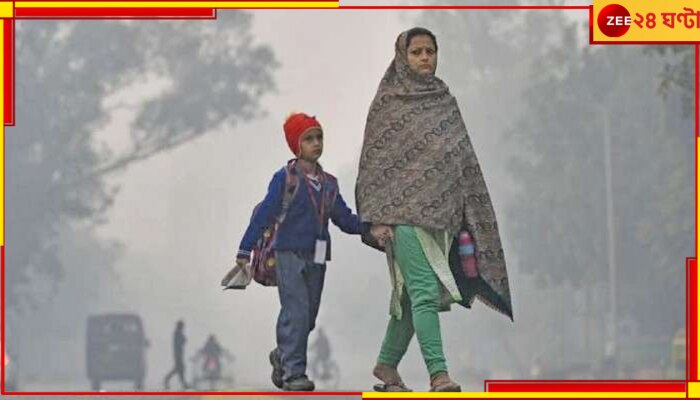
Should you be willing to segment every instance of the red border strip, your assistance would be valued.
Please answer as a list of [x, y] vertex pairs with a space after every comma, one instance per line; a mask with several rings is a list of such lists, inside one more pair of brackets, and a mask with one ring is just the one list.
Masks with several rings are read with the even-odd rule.
[[[700, 136], [700, 114], [699, 116], [700, 99], [700, 44], [696, 44], [695, 49], [695, 123], [695, 132], [696, 136]], [[697, 257], [697, 251], [696, 254]]]
[[698, 273], [697, 268], [697, 259], [690, 258], [687, 262], [687, 307], [687, 315], [686, 340], [687, 346], [686, 351], [687, 373], [687, 381], [697, 381], [698, 377], [697, 362], [698, 364], [697, 351], [697, 311], [698, 313], [697, 304], [698, 299], [697, 286]]
[[216, 17], [216, 13], [214, 9], [210, 8], [132, 8], [107, 7], [105, 8], [19, 8], [15, 10], [17, 19], [46, 19], [59, 18], [63, 19], [70, 18], [158, 18], [198, 19], [207, 18], [212, 19]]
[[589, 19], [588, 23], [589, 27], [589, 44], [593, 44], [593, 27], [594, 15], [593, 4], [591, 4], [589, 8]]
[[[297, 2], [302, 1], [306, 2], [323, 3], [334, 3], [338, 4], [339, 0], [225, 0], [225, 1], [234, 3], [255, 1], [260, 2]], [[150, 1], [157, 2], [180, 3], [185, 2], [189, 3], [194, 2], [210, 2], [210, 0], [147, 0]], [[100, 0], [98, 1], [106, 3], [113, 2], [134, 1], [138, 2], [141, 0]], [[70, 0], [76, 2], [94, 2], [99, 0]], [[41, 0], [47, 2], [64, 2], [67, 0]]]
[[488, 392], [591, 392], [652, 392], [675, 393], [686, 391], [686, 382], [675, 382], [661, 383], [659, 382], [647, 383], [643, 381], [638, 381], [634, 383], [601, 383], [594, 381], [587, 383], [544, 383], [540, 381], [534, 381], [530, 383], [491, 383], [488, 387]]
[[30, 392], [26, 391], [16, 392], [7, 392], [3, 390], [2, 395], [32, 395], [36, 396], [47, 395], [93, 396], [97, 397], [109, 395], [110, 396], [188, 396], [233, 396], [244, 395], [277, 396], [281, 397], [290, 396], [349, 396], [353, 395], [357, 396], [361, 396], [363, 392], [283, 392], [279, 391], [273, 392], [228, 392], [208, 391], [168, 392], [151, 392], [147, 391], [141, 392]]
[[15, 24], [14, 19], [5, 19], [3, 22], [4, 36], [4, 74], [3, 78], [4, 82], [4, 124], [7, 126], [14, 126], [15, 122], [15, 38]]
[[338, 9], [422, 9], [447, 9], [451, 10], [456, 9], [487, 10], [562, 10], [566, 9], [571, 10], [584, 10], [589, 8], [589, 6], [344, 6], [340, 5]]

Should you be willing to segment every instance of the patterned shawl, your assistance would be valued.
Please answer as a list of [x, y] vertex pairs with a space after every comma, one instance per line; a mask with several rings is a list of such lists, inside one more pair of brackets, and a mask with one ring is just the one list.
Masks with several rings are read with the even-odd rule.
[[468, 307], [476, 296], [490, 306], [512, 318], [512, 310], [505, 261], [495, 215], [483, 176], [456, 101], [443, 81], [432, 75], [420, 75], [409, 69], [407, 60], [406, 31], [397, 38], [395, 46], [395, 57], [386, 71], [368, 113], [356, 185], [356, 202], [361, 221], [393, 225], [402, 224], [445, 230], [453, 236], [461, 229], [467, 229], [473, 237], [480, 274], [479, 282], [469, 283], [464, 304]]

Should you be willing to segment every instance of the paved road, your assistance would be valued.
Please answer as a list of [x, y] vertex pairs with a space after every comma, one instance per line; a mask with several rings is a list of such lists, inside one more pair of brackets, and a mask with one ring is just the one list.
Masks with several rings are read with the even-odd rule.
[[[328, 396], [319, 395], [307, 396], [284, 396], [282, 391], [279, 395], [213, 395], [203, 390], [196, 393], [185, 395], [101, 395], [92, 396], [88, 395], [78, 397], [82, 399], [116, 400], [131, 399], [156, 400], [216, 400], [221, 399], [244, 400], [327, 400], [358, 400], [362, 397], [356, 395]], [[87, 391], [86, 382], [81, 382], [26, 383], [19, 389], [23, 392], [44, 392]], [[252, 385], [233, 388], [223, 388], [218, 391], [231, 392], [278, 392], [278, 389], [261, 385]], [[6, 395], [1, 398], [24, 400], [44, 400], [49, 396], [38, 394], [36, 395]], [[105, 388], [110, 391], [132, 391], [129, 384], [114, 383]], [[53, 396], [49, 399], [62, 400], [74, 400], [76, 396], [67, 395]], [[161, 392], [162, 388], [147, 388], [151, 392]], [[204, 391], [208, 395], [202, 395]]]

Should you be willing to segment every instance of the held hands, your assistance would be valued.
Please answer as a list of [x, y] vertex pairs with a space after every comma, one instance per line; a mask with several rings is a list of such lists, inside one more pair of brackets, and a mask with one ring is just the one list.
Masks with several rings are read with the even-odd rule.
[[381, 246], [385, 246], [387, 242], [393, 240], [393, 231], [391, 226], [385, 225], [373, 225], [370, 229], [370, 233]]

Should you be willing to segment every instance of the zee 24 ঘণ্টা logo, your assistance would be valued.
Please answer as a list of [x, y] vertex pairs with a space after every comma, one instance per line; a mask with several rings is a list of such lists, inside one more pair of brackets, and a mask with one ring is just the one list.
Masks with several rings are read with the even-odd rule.
[[[597, 24], [600, 31], [605, 35], [611, 38], [619, 38], [626, 34], [632, 26], [648, 32], [658, 30], [684, 30], [686, 34], [689, 34], [700, 39], [700, 12], [690, 7], [685, 7], [678, 4], [673, 5], [677, 10], [673, 11], [669, 10], [665, 10], [661, 12], [648, 10], [639, 12], [631, 13], [625, 6], [618, 4], [609, 4], [602, 8], [597, 17]], [[665, 3], [663, 7], [668, 7], [673, 4]]]
[[603, 8], [598, 15], [597, 22], [598, 26], [602, 33], [609, 37], [621, 37], [629, 30], [632, 22], [631, 16], [629, 12], [624, 6], [617, 4], [610, 4]]

